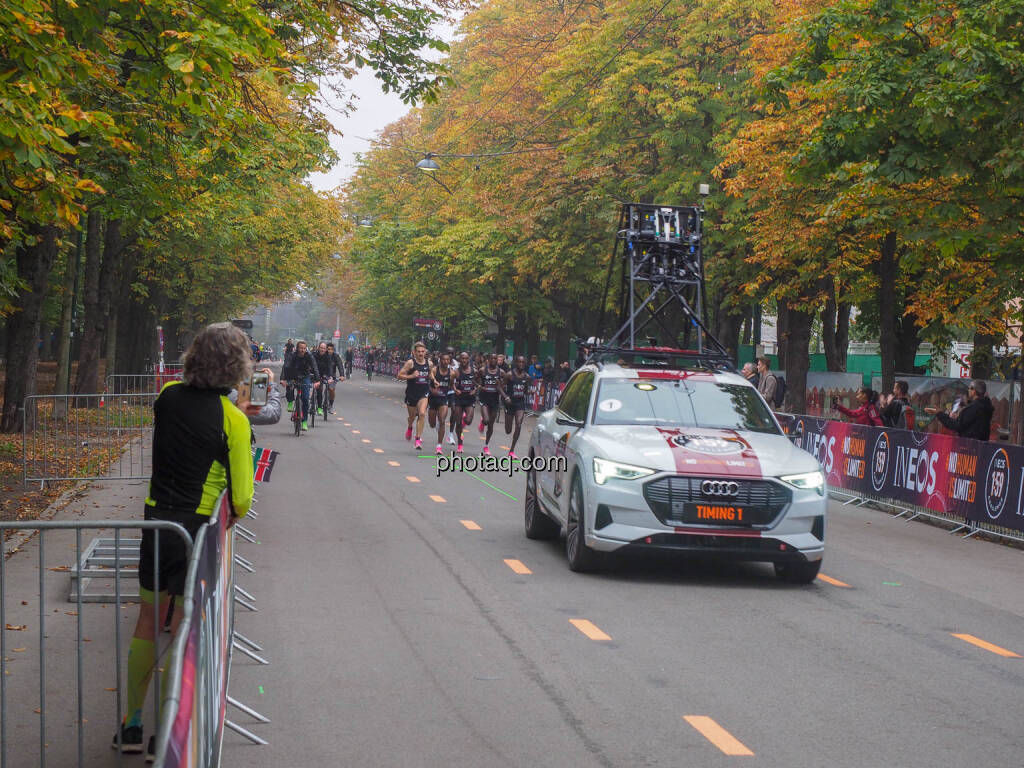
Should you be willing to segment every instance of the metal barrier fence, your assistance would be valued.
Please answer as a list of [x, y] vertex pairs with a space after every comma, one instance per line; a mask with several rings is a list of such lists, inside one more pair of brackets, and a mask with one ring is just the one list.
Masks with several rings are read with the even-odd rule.
[[[189, 552], [193, 544], [186, 530], [176, 523], [157, 521], [38, 521], [0, 523], [0, 541], [6, 541], [9, 530], [38, 531], [38, 575], [33, 571], [27, 580], [20, 574], [9, 584], [6, 546], [0, 554], [0, 768], [8, 768], [10, 744], [25, 748], [17, 757], [17, 765], [83, 765], [109, 761], [111, 732], [121, 723], [124, 714], [123, 677], [122, 607], [138, 598], [122, 587], [125, 578], [135, 579], [138, 560], [126, 566], [118, 558], [123, 543], [140, 541], [121, 537], [124, 530], [151, 530], [158, 544], [160, 535], [181, 536]], [[106, 578], [113, 590], [109, 597], [113, 606], [113, 642], [93, 642], [86, 634], [102, 633], [110, 624], [111, 612], [83, 599], [83, 589], [74, 587], [76, 576], [80, 586], [81, 575], [75, 568], [48, 560], [48, 536], [55, 536], [57, 557], [65, 559], [73, 533], [76, 564], [83, 560], [82, 531], [114, 529], [114, 560]], [[60, 588], [56, 583], [72, 574], [72, 591], [64, 600], [74, 603], [75, 611], [61, 611], [53, 606]], [[158, 605], [154, 605], [154, 659], [160, 659], [161, 618]], [[160, 674], [153, 673], [154, 722], [161, 721]], [[114, 706], [103, 713], [94, 705], [103, 689], [115, 693]], [[60, 731], [75, 734], [74, 744], [56, 736], [57, 728], [48, 729], [52, 716], [60, 717]], [[38, 728], [38, 761], [30, 757], [32, 728]], [[66, 629], [64, 616], [71, 616], [76, 624], [72, 637]], [[11, 635], [26, 647], [9, 648]], [[38, 645], [33, 655], [28, 647], [34, 638]], [[30, 590], [33, 580], [38, 585], [34, 600]], [[8, 591], [17, 591], [17, 600], [11, 600]], [[159, 548], [153, 570], [159, 570]], [[116, 765], [122, 765], [120, 750]], [[86, 701], [91, 708], [86, 718]], [[54, 671], [60, 681], [53, 683]], [[9, 738], [13, 730], [19, 738]]]
[[23, 482], [94, 479], [148, 479], [153, 419], [153, 404], [157, 395], [152, 392], [112, 395], [97, 394], [81, 395], [41, 395], [26, 397], [24, 403], [23, 452]]
[[789, 438], [816, 457], [825, 472], [831, 493], [857, 506], [873, 503], [893, 509], [908, 520], [924, 517], [955, 525], [953, 532], [969, 531], [968, 536], [983, 533], [1024, 542], [1024, 448], [995, 441], [983, 441], [895, 428], [866, 426], [813, 417], [779, 413], [775, 414]]
[[[256, 744], [268, 743], [225, 717], [228, 705], [238, 708], [258, 721], [266, 723], [268, 719], [228, 696], [232, 651], [236, 648], [263, 665], [270, 663], [256, 652], [263, 649], [234, 631], [234, 606], [236, 602], [255, 612], [254, 597], [234, 584], [234, 565], [237, 561], [246, 571], [253, 571], [252, 565], [235, 553], [235, 534], [244, 540], [255, 541], [255, 535], [240, 522], [227, 526], [231, 510], [226, 492], [219, 498], [214, 516], [197, 537], [188, 572], [182, 622], [175, 640], [172, 665], [169, 671], [170, 684], [160, 725], [155, 754], [156, 768], [207, 768], [220, 764], [224, 727], [230, 728]], [[251, 510], [249, 516], [259, 516]]]
[[114, 394], [133, 393], [158, 393], [165, 384], [171, 381], [180, 380], [182, 375], [180, 371], [175, 372], [134, 374], [114, 374], [106, 376], [105, 393], [109, 396]]

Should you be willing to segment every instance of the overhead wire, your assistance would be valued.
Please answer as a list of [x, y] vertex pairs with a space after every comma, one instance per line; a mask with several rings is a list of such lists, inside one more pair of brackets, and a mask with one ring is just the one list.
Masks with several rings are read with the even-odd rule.
[[499, 104], [508, 96], [530, 71], [534, 65], [547, 53], [587, 0], [580, 0], [539, 54], [532, 59], [524, 71], [515, 79], [511, 85], [465, 128], [461, 131], [446, 144], [443, 151], [447, 151], [451, 147], [489, 114]]

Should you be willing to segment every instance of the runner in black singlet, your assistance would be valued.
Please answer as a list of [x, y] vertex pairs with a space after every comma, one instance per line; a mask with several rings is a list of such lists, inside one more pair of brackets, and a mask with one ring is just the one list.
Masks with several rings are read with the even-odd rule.
[[517, 458], [514, 452], [528, 408], [527, 400], [532, 379], [526, 369], [526, 361], [524, 356], [517, 356], [514, 360], [514, 367], [505, 377], [503, 383], [502, 394], [506, 409], [505, 424], [505, 434], [513, 433], [508, 456], [513, 459]]
[[490, 455], [489, 442], [493, 434], [494, 422], [497, 416], [499, 400], [499, 390], [504, 374], [497, 363], [498, 358], [497, 354], [492, 353], [487, 356], [486, 364], [479, 374], [479, 381], [480, 385], [479, 396], [481, 411], [481, 424], [486, 427], [485, 445], [482, 451], [483, 455]]
[[452, 375], [449, 377], [448, 398], [447, 404], [449, 411], [448, 442], [453, 445], [456, 445], [455, 432], [454, 397], [455, 395], [454, 384], [454, 374], [458, 368], [458, 361], [457, 361], [454, 348], [449, 346], [445, 350], [449, 357], [450, 361], [450, 371]]
[[430, 385], [428, 401], [428, 415], [430, 428], [437, 428], [437, 439], [436, 454], [441, 455], [443, 452], [442, 445], [447, 425], [447, 417], [449, 406], [449, 389], [452, 385], [452, 373], [450, 365], [450, 355], [446, 352], [442, 352], [430, 372]]
[[457, 453], [463, 453], [463, 429], [472, 423], [477, 389], [476, 375], [466, 351], [459, 354], [459, 367], [454, 373], [454, 396], [453, 409], [455, 418], [457, 441]]
[[407, 407], [408, 417], [408, 423], [405, 435], [406, 440], [411, 440], [413, 433], [413, 421], [416, 420], [416, 436], [415, 445], [416, 449], [421, 448], [422, 443], [421, 439], [426, 419], [427, 402], [429, 393], [430, 373], [430, 366], [427, 360], [427, 350], [425, 344], [418, 342], [413, 347], [413, 357], [407, 360], [397, 376], [401, 380], [406, 380], [405, 403]]

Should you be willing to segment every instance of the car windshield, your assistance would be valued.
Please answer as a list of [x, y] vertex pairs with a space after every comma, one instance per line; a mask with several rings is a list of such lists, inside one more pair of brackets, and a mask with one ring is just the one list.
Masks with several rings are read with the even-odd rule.
[[724, 383], [708, 380], [678, 379], [644, 379], [610, 378], [601, 381], [595, 403], [593, 423], [597, 425], [648, 425], [672, 427], [693, 427], [744, 430], [767, 433], [781, 434], [769, 410], [753, 388], [747, 385]]

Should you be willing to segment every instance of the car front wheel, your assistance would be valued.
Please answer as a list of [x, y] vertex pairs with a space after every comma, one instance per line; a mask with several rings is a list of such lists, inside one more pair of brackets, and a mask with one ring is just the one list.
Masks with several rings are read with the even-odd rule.
[[598, 564], [598, 554], [585, 543], [584, 523], [585, 515], [582, 482], [578, 473], [573, 476], [570, 495], [569, 511], [567, 519], [566, 540], [566, 550], [568, 565], [573, 572], [586, 572], [594, 570]]

